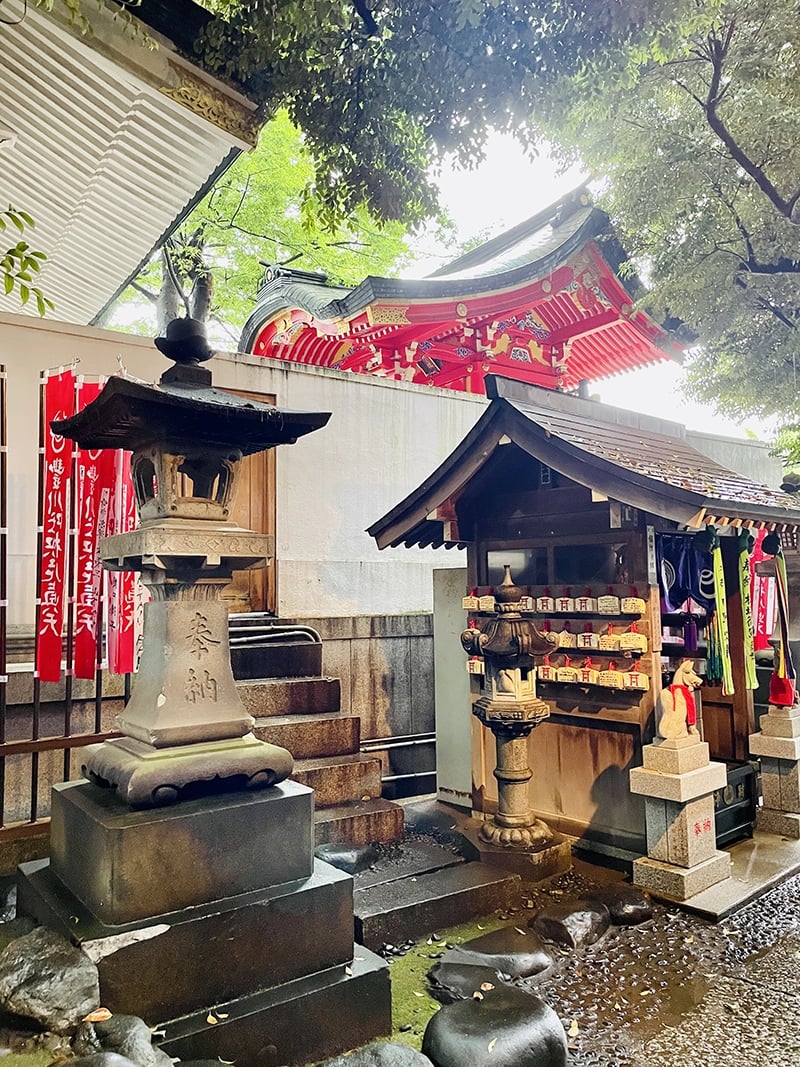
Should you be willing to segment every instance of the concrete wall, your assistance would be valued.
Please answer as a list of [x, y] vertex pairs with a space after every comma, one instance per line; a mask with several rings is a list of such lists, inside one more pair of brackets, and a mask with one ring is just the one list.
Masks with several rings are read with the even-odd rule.
[[[464, 565], [461, 552], [395, 549], [379, 552], [364, 530], [433, 471], [476, 422], [486, 404], [485, 398], [272, 361], [226, 352], [212, 363], [215, 385], [277, 396], [280, 407], [333, 412], [328, 426], [294, 445], [277, 450], [277, 577], [280, 616], [303, 617], [400, 614], [432, 611], [432, 568]], [[8, 376], [9, 484], [9, 621], [12, 626], [29, 626], [33, 623], [35, 582], [38, 382], [41, 371], [80, 360], [75, 371], [89, 377], [117, 373], [120, 361], [131, 375], [153, 382], [168, 365], [149, 339], [77, 326], [0, 314], [0, 361], [6, 365]]]

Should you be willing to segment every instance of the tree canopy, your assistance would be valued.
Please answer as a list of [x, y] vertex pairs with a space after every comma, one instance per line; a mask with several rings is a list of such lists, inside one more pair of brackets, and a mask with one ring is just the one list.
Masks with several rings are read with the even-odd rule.
[[[281, 264], [326, 275], [332, 284], [355, 285], [368, 273], [385, 274], [398, 270], [407, 256], [406, 228], [397, 221], [379, 226], [362, 205], [331, 230], [321, 226], [322, 209], [316, 196], [307, 192], [315, 167], [301, 136], [282, 110], [263, 129], [256, 149], [241, 156], [186, 219], [127, 290], [114, 310], [114, 321], [147, 332], [163, 329], [170, 319], [186, 313], [201, 319], [214, 318], [227, 328], [232, 341], [238, 340], [238, 331], [251, 310], [266, 264]], [[141, 313], [131, 323], [130, 308], [137, 303]]]
[[601, 199], [616, 222], [625, 246], [651, 286], [647, 302], [656, 315], [681, 325], [691, 346], [687, 373], [691, 392], [730, 414], [777, 416], [790, 423], [800, 420], [800, 343], [800, 24], [796, 0], [724, 0], [702, 8], [690, 2], [676, 4], [671, 33], [653, 32], [649, 44], [631, 47], [613, 79], [590, 71], [562, 81], [548, 99], [541, 130], [555, 139], [566, 157], [580, 156], [601, 182]]
[[589, 0], [258, 0], [205, 0], [220, 18], [210, 23], [198, 46], [206, 62], [240, 82], [271, 111], [283, 105], [302, 132], [315, 162], [314, 190], [323, 210], [323, 221], [337, 220], [364, 203], [377, 218], [401, 220], [412, 225], [434, 213], [438, 200], [428, 167], [445, 153], [455, 153], [460, 163], [468, 166], [480, 159], [489, 130], [510, 130], [533, 147], [528, 117], [537, 108], [543, 93], [565, 74], [592, 68], [612, 69], [621, 48], [639, 40], [652, 18], [665, 18], [672, 5], [663, 0], [640, 0], [635, 4]]

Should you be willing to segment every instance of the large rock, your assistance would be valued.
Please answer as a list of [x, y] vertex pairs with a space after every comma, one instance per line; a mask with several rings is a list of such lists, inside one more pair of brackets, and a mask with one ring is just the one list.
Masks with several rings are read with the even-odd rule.
[[69, 1060], [69, 1067], [138, 1067], [133, 1062], [125, 1057], [112, 1052], [97, 1052], [92, 1054]]
[[320, 1067], [432, 1067], [431, 1062], [428, 1057], [413, 1049], [404, 1045], [387, 1042], [376, 1042], [354, 1052], [325, 1061]]
[[635, 925], [651, 919], [653, 914], [652, 905], [648, 896], [635, 886], [619, 883], [599, 887], [586, 894], [586, 899], [602, 903], [609, 911], [611, 923], [615, 925]]
[[481, 991], [482, 986], [496, 986], [503, 980], [498, 972], [491, 967], [476, 965], [472, 963], [459, 963], [442, 960], [429, 970], [427, 974], [428, 991], [433, 998], [443, 1004], [451, 1004], [461, 1000], [469, 999]]
[[379, 860], [380, 854], [374, 845], [360, 845], [336, 842], [319, 845], [314, 851], [314, 855], [321, 860], [344, 872], [352, 875], [369, 868]]
[[567, 1044], [564, 1029], [556, 1013], [538, 997], [511, 986], [501, 985], [482, 1000], [465, 1000], [442, 1008], [431, 1018], [424, 1035], [422, 1049], [436, 1067], [564, 1067], [567, 1063]]
[[610, 924], [610, 915], [604, 904], [587, 900], [556, 903], [547, 906], [540, 911], [531, 922], [532, 927], [543, 939], [574, 948], [580, 948], [594, 943], [606, 932]]
[[76, 1035], [73, 1047], [78, 1054], [86, 1056], [100, 1052], [114, 1053], [131, 1061], [138, 1067], [171, 1067], [172, 1059], [153, 1044], [153, 1036], [151, 1030], [141, 1018], [129, 1015], [116, 1014], [101, 1022], [82, 1023]]
[[539, 976], [549, 972], [554, 962], [553, 956], [544, 945], [537, 932], [530, 928], [526, 929], [507, 926], [471, 940], [445, 953], [443, 962], [463, 963], [471, 962], [490, 967], [512, 978]]
[[77, 1027], [84, 1016], [98, 1007], [100, 995], [97, 967], [87, 956], [58, 934], [41, 927], [11, 942], [0, 955], [0, 1005], [9, 1012], [34, 1020], [45, 1029], [60, 1034], [70, 1033]]

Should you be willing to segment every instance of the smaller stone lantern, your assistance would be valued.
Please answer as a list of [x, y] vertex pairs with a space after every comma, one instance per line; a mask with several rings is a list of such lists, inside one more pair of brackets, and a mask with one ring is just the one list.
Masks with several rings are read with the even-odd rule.
[[132, 476], [140, 522], [137, 529], [102, 539], [100, 551], [105, 568], [140, 572], [153, 600], [145, 608], [143, 651], [131, 699], [118, 721], [124, 737], [87, 748], [83, 774], [97, 784], [111, 786], [133, 808], [171, 803], [181, 795], [225, 789], [268, 787], [289, 777], [293, 759], [285, 749], [257, 740], [251, 732], [253, 720], [242, 704], [232, 676], [228, 638], [228, 609], [220, 594], [236, 570], [265, 566], [274, 553], [272, 537], [240, 528], [231, 521], [231, 509], [243, 457], [296, 439], [326, 424], [330, 414], [287, 411], [212, 388], [211, 372], [197, 365], [212, 355], [202, 324], [191, 319], [174, 320], [156, 344], [174, 363], [155, 386], [122, 377], [111, 377], [97, 399], [73, 417], [53, 424], [55, 430], [87, 449], [118, 448], [132, 451]]
[[541, 633], [531, 620], [523, 618], [521, 611], [521, 591], [514, 583], [507, 565], [503, 582], [495, 591], [496, 612], [477, 628], [469, 628], [461, 634], [461, 643], [468, 654], [482, 656], [485, 666], [484, 696], [473, 705], [473, 714], [492, 731], [496, 742], [496, 766], [494, 775], [498, 783], [498, 807], [496, 815], [482, 822], [478, 837], [486, 844], [507, 849], [534, 851], [544, 849], [554, 843], [555, 835], [551, 828], [535, 816], [530, 806], [528, 785], [532, 777], [529, 761], [527, 740], [533, 729], [550, 714], [548, 705], [536, 695], [534, 655], [553, 652], [555, 635]]

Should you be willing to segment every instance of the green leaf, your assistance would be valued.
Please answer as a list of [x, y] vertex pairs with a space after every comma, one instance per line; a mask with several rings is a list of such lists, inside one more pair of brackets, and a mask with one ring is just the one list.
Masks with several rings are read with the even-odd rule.
[[13, 275], [9, 273], [5, 273], [3, 283], [4, 287], [4, 291], [6, 295], [10, 294], [14, 288], [15, 283]]
[[19, 291], [20, 299], [22, 306], [26, 305], [30, 296], [30, 290], [28, 286], [24, 284], [19, 284]]

